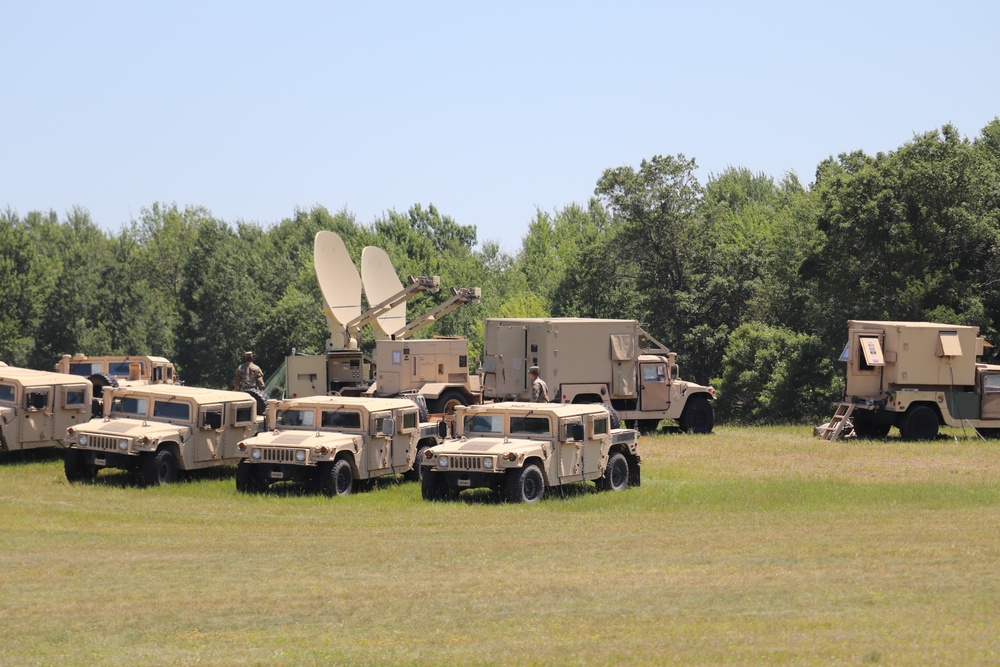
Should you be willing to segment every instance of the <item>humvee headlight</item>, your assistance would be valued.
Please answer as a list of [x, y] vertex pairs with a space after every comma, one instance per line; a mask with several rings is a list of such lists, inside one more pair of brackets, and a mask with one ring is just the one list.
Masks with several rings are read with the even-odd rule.
[[82, 445], [86, 445], [88, 441], [87, 436], [82, 434], [79, 438], [79, 444]]
[[297, 450], [295, 454], [295, 457], [298, 462], [304, 462], [306, 459], [306, 451], [304, 450]]
[[491, 470], [493, 467], [493, 462], [491, 458], [485, 458], [483, 461], [483, 468], [487, 470]]
[[438, 460], [438, 465], [441, 467], [447, 467], [449, 463], [448, 457], [446, 456], [440, 456]]
[[127, 450], [128, 446], [128, 441], [123, 439], [118, 441], [118, 448], [123, 451]]
[[251, 452], [251, 457], [254, 459], [260, 460], [262, 456], [262, 451], [258, 448], [253, 448]]

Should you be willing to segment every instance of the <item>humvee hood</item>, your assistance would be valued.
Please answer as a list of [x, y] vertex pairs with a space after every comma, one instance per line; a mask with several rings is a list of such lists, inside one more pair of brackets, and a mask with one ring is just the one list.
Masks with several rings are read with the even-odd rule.
[[261, 433], [246, 441], [255, 446], [278, 446], [301, 447], [314, 447], [324, 445], [328, 447], [339, 446], [350, 444], [356, 439], [360, 441], [361, 434], [349, 434], [334, 432], [293, 430], [278, 430]]
[[127, 419], [94, 420], [79, 427], [77, 432], [95, 433], [105, 435], [143, 435], [153, 438], [168, 434], [172, 434], [182, 431], [190, 432], [190, 425], [125, 418]]
[[537, 440], [496, 437], [479, 437], [469, 439], [448, 441], [431, 449], [437, 455], [444, 454], [448, 455], [483, 454], [502, 454], [507, 452], [526, 453], [530, 450], [535, 451], [550, 444], [547, 440]]

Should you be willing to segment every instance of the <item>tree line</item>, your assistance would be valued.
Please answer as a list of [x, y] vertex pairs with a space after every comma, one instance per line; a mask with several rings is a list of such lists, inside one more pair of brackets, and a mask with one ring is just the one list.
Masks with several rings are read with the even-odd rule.
[[[589, 201], [535, 214], [517, 252], [511, 255], [429, 204], [360, 223], [348, 210], [306, 209], [270, 226], [216, 219], [206, 208], [154, 203], [118, 232], [105, 231], [80, 207], [60, 217], [54, 212], [0, 212], [0, 361], [49, 370], [63, 353], [161, 355], [172, 359], [188, 385], [226, 386], [244, 349], [253, 349], [265, 371], [276, 369], [290, 351], [321, 352], [328, 334], [312, 262], [312, 240], [320, 229], [338, 232], [357, 262], [366, 244], [385, 248], [401, 275], [440, 275], [443, 287], [483, 287], [482, 304], [460, 308], [420, 334], [467, 336], [472, 357], [482, 354], [483, 317], [573, 316], [637, 319], [678, 353], [683, 376], [716, 385], [718, 419], [738, 423], [796, 422], [826, 415], [841, 389], [843, 369], [836, 361], [845, 341], [847, 319], [929, 320], [978, 326], [989, 340], [1000, 323], [1000, 122], [995, 118], [971, 141], [950, 125], [921, 134], [887, 154], [845, 153], [820, 163], [810, 187], [790, 173], [780, 179], [734, 166], [699, 183], [696, 162], [682, 155], [650, 157], [639, 165], [606, 169]], [[411, 301], [408, 312], [414, 316], [448, 297], [446, 290]]]

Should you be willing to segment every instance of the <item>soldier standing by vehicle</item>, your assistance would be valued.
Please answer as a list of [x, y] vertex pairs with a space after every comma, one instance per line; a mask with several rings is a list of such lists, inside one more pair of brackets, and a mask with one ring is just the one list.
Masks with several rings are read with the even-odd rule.
[[531, 402], [536, 403], [545, 403], [549, 402], [549, 398], [547, 385], [539, 376], [539, 368], [536, 366], [531, 366], [528, 372], [531, 383]]
[[233, 386], [234, 390], [244, 391], [255, 388], [263, 390], [265, 385], [261, 368], [254, 363], [253, 364], [254, 356], [251, 350], [244, 353], [244, 362], [238, 366], [233, 381]]

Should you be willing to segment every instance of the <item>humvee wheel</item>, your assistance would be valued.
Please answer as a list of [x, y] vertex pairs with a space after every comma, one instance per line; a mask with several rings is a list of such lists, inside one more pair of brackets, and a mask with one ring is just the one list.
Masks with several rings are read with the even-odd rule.
[[636, 420], [636, 430], [642, 435], [649, 435], [655, 433], [658, 429], [660, 420], [656, 419], [644, 419], [642, 420]]
[[177, 462], [173, 452], [168, 449], [162, 449], [154, 453], [146, 454], [141, 465], [141, 478], [144, 484], [148, 486], [164, 485], [175, 482], [177, 478]]
[[353, 474], [350, 463], [345, 459], [342, 458], [325, 467], [321, 474], [321, 489], [324, 494], [329, 497], [338, 496], [347, 496], [351, 494], [353, 487]]
[[456, 389], [450, 389], [441, 393], [439, 397], [434, 403], [434, 412], [444, 414], [450, 414], [454, 413], [456, 407], [460, 405], [468, 405], [468, 398], [460, 391]]
[[535, 503], [542, 499], [545, 491], [544, 478], [540, 469], [536, 464], [529, 464], [520, 469], [508, 470], [507, 474], [505, 493], [505, 501], [515, 503]]
[[71, 482], [89, 480], [93, 480], [96, 476], [98, 471], [96, 466], [85, 462], [85, 454], [79, 450], [74, 448], [70, 448], [66, 450], [64, 458], [64, 470], [67, 480]]
[[710, 433], [713, 429], [714, 425], [714, 411], [710, 402], [703, 396], [698, 396], [691, 399], [686, 406], [679, 420], [679, 423], [682, 431], [690, 431], [695, 433], [704, 434]]
[[424, 500], [433, 501], [441, 501], [453, 499], [457, 495], [450, 490], [447, 480], [443, 474], [434, 472], [427, 470], [422, 473], [420, 481], [421, 483], [421, 495]]
[[260, 416], [265, 413], [267, 404], [267, 395], [260, 388], [252, 387], [254, 388], [245, 389], [242, 391], [254, 398], [257, 405], [257, 415]]
[[418, 415], [420, 422], [427, 422], [429, 413], [426, 397], [420, 394], [412, 394], [404, 396], [416, 405], [418, 409]]
[[909, 409], [903, 418], [900, 428], [900, 432], [903, 439], [921, 441], [932, 440], [937, 437], [939, 425], [938, 417], [933, 409], [924, 405], [917, 405]]
[[410, 470], [404, 473], [404, 478], [408, 480], [417, 482], [421, 481], [424, 475], [423, 467], [421, 463], [424, 458], [424, 453], [429, 447], [425, 445], [417, 449], [413, 466]]
[[603, 475], [597, 482], [598, 489], [604, 491], [623, 491], [628, 487], [629, 481], [629, 468], [628, 461], [622, 453], [618, 452], [613, 452], [610, 456]]
[[257, 465], [242, 460], [238, 465], [235, 478], [237, 491], [241, 493], [254, 494], [262, 493], [267, 490], [267, 482], [260, 473]]

